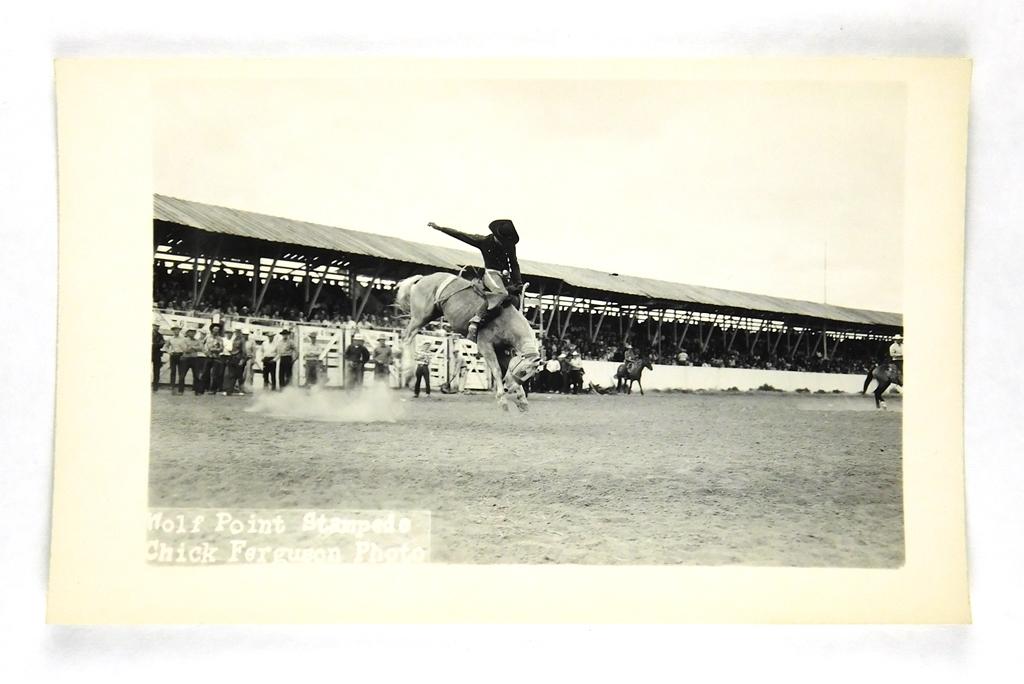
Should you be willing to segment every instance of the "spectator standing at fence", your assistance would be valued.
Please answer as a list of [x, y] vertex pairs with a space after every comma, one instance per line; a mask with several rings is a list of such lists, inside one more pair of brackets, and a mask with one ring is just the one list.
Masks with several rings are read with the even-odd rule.
[[297, 355], [297, 349], [295, 343], [291, 338], [291, 331], [286, 329], [280, 332], [278, 336], [279, 343], [275, 348], [278, 363], [279, 375], [279, 385], [281, 389], [291, 384], [294, 362]]
[[689, 365], [689, 356], [686, 350], [681, 349], [676, 356], [676, 364], [682, 366]]
[[252, 391], [254, 376], [254, 367], [256, 363], [256, 342], [253, 338], [250, 330], [246, 328], [243, 331], [243, 347], [244, 363], [242, 377], [242, 381], [240, 384], [240, 389], [248, 388]]
[[569, 361], [569, 380], [570, 390], [572, 394], [576, 394], [582, 390], [584, 370], [580, 352], [574, 351]]
[[[255, 376], [258, 374], [262, 376], [266, 350], [268, 344], [264, 336], [258, 336], [253, 341], [253, 346], [252, 357], [250, 361], [250, 373], [248, 378], [248, 382], [254, 393], [255, 391]], [[267, 383], [264, 379], [264, 387]]]
[[415, 376], [414, 397], [419, 397], [421, 384], [421, 379], [424, 383], [426, 396], [430, 396], [431, 391], [430, 384], [430, 371], [429, 367], [431, 355], [430, 353], [431, 347], [431, 342], [423, 342], [419, 348], [415, 358], [417, 366]]
[[245, 394], [240, 387], [243, 380], [243, 374], [245, 362], [245, 343], [242, 329], [236, 329], [231, 339], [225, 343], [225, 370], [222, 388], [222, 395], [227, 396], [234, 394]]
[[343, 356], [346, 366], [347, 387], [362, 387], [364, 378], [365, 364], [370, 360], [370, 351], [366, 348], [363, 334], [357, 333], [353, 336], [351, 344], [345, 349]]
[[261, 345], [262, 349], [261, 358], [261, 368], [263, 377], [264, 389], [276, 390], [277, 356], [279, 350], [281, 337], [272, 331], [267, 331], [264, 343]]
[[569, 372], [570, 368], [568, 355], [564, 352], [560, 352], [558, 356], [559, 368], [558, 389], [561, 394], [567, 394], [569, 390]]
[[552, 355], [545, 364], [544, 368], [543, 391], [548, 392], [556, 391], [560, 387], [561, 373], [561, 363], [559, 359]]
[[152, 369], [152, 391], [156, 392], [158, 388], [160, 371], [162, 366], [163, 349], [165, 344], [163, 335], [159, 331], [159, 323], [153, 323], [152, 328], [152, 345], [151, 349]]
[[320, 379], [321, 360], [320, 357], [323, 346], [319, 340], [316, 331], [312, 331], [308, 336], [304, 346], [303, 359], [304, 359], [306, 379], [306, 386], [310, 388], [316, 387], [319, 383]]
[[199, 329], [196, 329], [194, 333], [194, 339], [198, 347], [194, 358], [193, 387], [197, 394], [203, 394], [206, 390], [206, 383], [208, 379], [208, 357], [205, 350], [205, 344], [209, 336]]
[[204, 352], [206, 359], [202, 383], [206, 393], [215, 394], [218, 388], [222, 387], [224, 371], [223, 353], [224, 349], [224, 340], [221, 333], [222, 329], [220, 323], [211, 323], [210, 332], [204, 342]]
[[183, 340], [181, 356], [179, 363], [177, 382], [177, 393], [183, 396], [185, 376], [188, 371], [192, 371], [192, 382], [194, 394], [198, 396], [202, 394], [202, 387], [200, 377], [203, 370], [199, 362], [199, 355], [202, 351], [202, 342], [196, 339], [194, 329], [187, 329]]
[[378, 338], [377, 343], [373, 350], [372, 357], [374, 364], [374, 378], [375, 382], [387, 382], [389, 375], [389, 369], [393, 359], [393, 354], [391, 349], [387, 344], [385, 338], [382, 336]]
[[468, 367], [461, 351], [456, 351], [454, 355], [454, 365], [453, 370], [455, 381], [455, 390], [460, 393], [466, 393], [465, 384], [468, 373]]
[[179, 368], [181, 364], [182, 355], [186, 340], [182, 335], [180, 326], [176, 325], [171, 326], [172, 336], [166, 340], [165, 346], [168, 352], [169, 357], [170, 375], [170, 385], [172, 394], [177, 393], [177, 377], [179, 373]]

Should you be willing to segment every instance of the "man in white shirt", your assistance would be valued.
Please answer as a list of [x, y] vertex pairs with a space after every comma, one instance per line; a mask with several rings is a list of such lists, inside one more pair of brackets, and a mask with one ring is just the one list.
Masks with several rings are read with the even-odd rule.
[[893, 341], [889, 348], [889, 355], [892, 361], [898, 368], [902, 376], [903, 370], [903, 338], [901, 334], [897, 334], [892, 337]]

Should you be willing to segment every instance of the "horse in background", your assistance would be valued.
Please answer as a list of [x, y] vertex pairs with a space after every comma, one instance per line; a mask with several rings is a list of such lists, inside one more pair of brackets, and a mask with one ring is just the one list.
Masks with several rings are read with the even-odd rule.
[[649, 357], [643, 357], [627, 363], [623, 363], [618, 366], [614, 377], [616, 381], [616, 392], [622, 392], [624, 387], [627, 394], [631, 394], [632, 386], [635, 381], [640, 389], [641, 396], [645, 395], [644, 394], [641, 380], [644, 369], [653, 371], [653, 367]]
[[[410, 320], [402, 334], [402, 385], [415, 369], [414, 350], [415, 336], [424, 325], [443, 316], [455, 332], [466, 335], [470, 321], [480, 310], [483, 300], [469, 280], [449, 273], [437, 272], [426, 276], [416, 275], [398, 282], [395, 304], [403, 312], [409, 314]], [[534, 331], [525, 317], [507, 301], [497, 316], [478, 331], [476, 344], [494, 382], [498, 404], [507, 411], [509, 397], [522, 412], [528, 409], [528, 402], [522, 384], [538, 372], [540, 363], [539, 349]]]
[[867, 374], [861, 393], [863, 396], [866, 392], [873, 379], [878, 383], [873, 393], [876, 403], [876, 408], [886, 409], [887, 406], [882, 394], [893, 384], [902, 388], [903, 384], [903, 380], [902, 375], [899, 369], [894, 363], [887, 362], [875, 365]]

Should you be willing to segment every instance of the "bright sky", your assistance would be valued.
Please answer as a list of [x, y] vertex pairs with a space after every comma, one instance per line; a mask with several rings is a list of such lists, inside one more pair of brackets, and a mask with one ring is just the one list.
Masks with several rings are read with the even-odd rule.
[[423, 81], [335, 80], [243, 81], [172, 82], [160, 87], [155, 116], [155, 192], [192, 200], [454, 247], [460, 244], [427, 228], [428, 221], [482, 234], [493, 218], [512, 218], [521, 234], [519, 257], [681, 282], [815, 301], [825, 300], [825, 242], [828, 246], [827, 301], [832, 304], [901, 312], [905, 90], [900, 84], [878, 83], [643, 81]]

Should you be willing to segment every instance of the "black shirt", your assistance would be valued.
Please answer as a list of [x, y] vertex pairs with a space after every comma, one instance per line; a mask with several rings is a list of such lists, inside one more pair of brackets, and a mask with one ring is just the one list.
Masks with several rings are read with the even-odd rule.
[[505, 245], [500, 242], [492, 235], [472, 235], [454, 229], [438, 226], [437, 229], [480, 250], [486, 268], [501, 271], [508, 271], [511, 275], [511, 281], [517, 285], [522, 285], [522, 279], [514, 245]]

